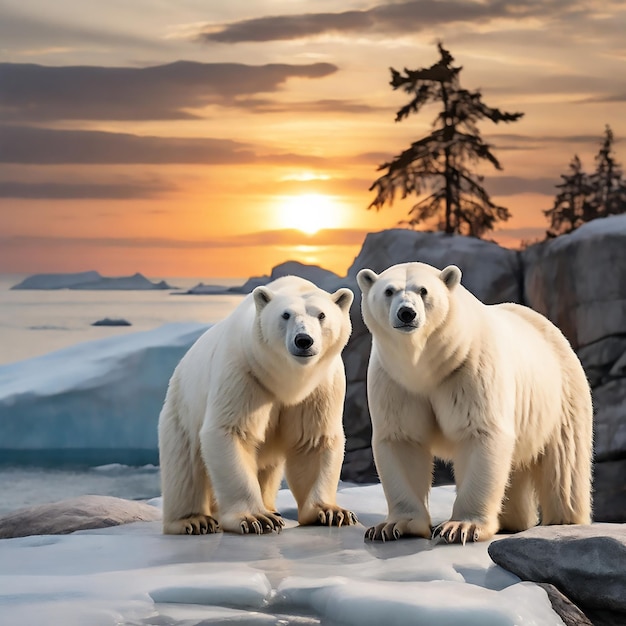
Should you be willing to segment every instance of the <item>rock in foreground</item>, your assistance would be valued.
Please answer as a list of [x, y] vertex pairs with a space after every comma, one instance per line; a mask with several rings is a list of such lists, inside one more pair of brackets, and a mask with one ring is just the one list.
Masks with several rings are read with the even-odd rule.
[[17, 510], [0, 518], [0, 539], [22, 537], [33, 535], [47, 535], [68, 534], [75, 531], [102, 528], [139, 521], [155, 521], [161, 519], [161, 511], [156, 507], [143, 503], [107, 496], [87, 495], [79, 497]]
[[596, 625], [601, 624], [611, 625], [626, 624], [626, 525], [599, 523], [588, 526], [540, 526], [489, 544], [488, 551], [494, 562], [527, 581], [552, 584], [576, 604]]

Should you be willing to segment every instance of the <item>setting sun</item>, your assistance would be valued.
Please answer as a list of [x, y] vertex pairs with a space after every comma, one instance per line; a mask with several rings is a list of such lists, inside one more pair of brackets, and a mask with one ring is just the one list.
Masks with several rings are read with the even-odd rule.
[[277, 221], [280, 228], [299, 230], [311, 236], [323, 228], [338, 228], [341, 223], [341, 209], [331, 196], [320, 194], [304, 194], [283, 198], [281, 205], [277, 209]]

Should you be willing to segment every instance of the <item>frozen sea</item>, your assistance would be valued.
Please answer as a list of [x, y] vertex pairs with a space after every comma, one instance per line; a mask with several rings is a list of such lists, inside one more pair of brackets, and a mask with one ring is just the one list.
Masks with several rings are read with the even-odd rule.
[[[10, 290], [12, 286], [24, 279], [27, 275], [0, 275], [0, 365], [21, 361], [84, 342], [158, 328], [169, 322], [186, 322], [215, 323], [230, 313], [243, 298], [239, 295], [176, 295], [167, 290], [140, 291], [24, 290]], [[158, 466], [133, 467], [118, 465], [95, 467], [23, 467], [7, 466], [0, 451], [0, 516], [19, 508], [86, 494], [108, 495], [131, 499], [147, 499], [160, 495]], [[199, 277], [148, 277], [153, 281], [165, 280], [171, 285], [185, 290], [199, 283], [233, 286], [240, 285], [247, 279]], [[132, 325], [128, 327], [93, 327], [91, 323], [106, 317], [127, 319]]]

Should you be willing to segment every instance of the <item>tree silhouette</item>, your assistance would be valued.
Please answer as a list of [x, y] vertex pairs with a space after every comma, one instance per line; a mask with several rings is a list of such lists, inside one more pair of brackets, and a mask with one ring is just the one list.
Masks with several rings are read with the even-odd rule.
[[480, 91], [469, 91], [461, 88], [459, 78], [462, 67], [453, 67], [454, 57], [439, 43], [440, 60], [430, 67], [399, 72], [391, 68], [391, 85], [394, 90], [401, 89], [411, 96], [411, 100], [397, 112], [395, 121], [399, 122], [429, 103], [440, 102], [442, 107], [432, 125], [432, 133], [415, 142], [392, 160], [379, 166], [377, 171], [386, 170], [369, 188], [378, 194], [368, 207], [379, 210], [386, 204], [392, 205], [398, 190], [403, 199], [412, 194], [429, 193], [410, 209], [408, 224], [415, 225], [433, 218], [437, 218], [437, 228], [448, 233], [457, 233], [479, 237], [493, 228], [497, 221], [506, 221], [510, 216], [508, 209], [494, 204], [482, 184], [484, 178], [470, 170], [470, 166], [486, 160], [499, 170], [503, 169], [491, 150], [492, 146], [484, 142], [477, 127], [477, 122], [486, 118], [494, 123], [518, 121], [524, 113], [506, 113], [483, 104]]
[[563, 182], [556, 186], [560, 191], [557, 195], [552, 208], [544, 211], [550, 222], [550, 227], [547, 233], [548, 237], [555, 237], [561, 234], [573, 231], [583, 223], [597, 216], [594, 208], [590, 202], [591, 188], [589, 177], [583, 170], [580, 158], [576, 154], [569, 165], [570, 173], [561, 175]]
[[607, 124], [600, 149], [595, 157], [596, 170], [589, 176], [583, 170], [579, 156], [575, 156], [570, 164], [570, 174], [561, 175], [563, 182], [555, 187], [561, 190], [556, 196], [553, 207], [543, 212], [551, 223], [547, 234], [549, 238], [573, 231], [584, 223], [597, 218], [626, 212], [626, 184], [621, 167], [617, 162], [613, 153], [614, 134]]
[[596, 168], [594, 173], [590, 176], [592, 190], [591, 195], [591, 202], [597, 212], [597, 216], [604, 216], [624, 213], [626, 209], [626, 181], [624, 181], [621, 167], [616, 161], [613, 152], [614, 135], [609, 125], [606, 125], [604, 138], [600, 148], [595, 157]]

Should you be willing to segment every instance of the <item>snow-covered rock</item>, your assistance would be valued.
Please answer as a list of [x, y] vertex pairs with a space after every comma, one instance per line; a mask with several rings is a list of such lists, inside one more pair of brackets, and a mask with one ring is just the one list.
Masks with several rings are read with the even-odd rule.
[[[277, 504], [287, 523], [281, 534], [260, 536], [223, 534], [199, 536], [162, 536], [159, 522], [142, 522], [57, 536], [34, 536], [0, 541], [0, 623], [15, 626], [48, 623], [69, 626], [111, 626], [115, 624], [162, 624], [175, 625], [242, 623], [250, 625], [293, 624], [336, 624], [360, 626], [391, 624], [398, 626], [418, 624], [475, 626], [515, 624], [519, 626], [563, 626], [544, 590], [493, 564], [487, 553], [488, 542], [469, 545], [445, 545], [421, 539], [376, 544], [363, 541], [364, 526], [337, 528], [297, 526], [295, 501], [287, 490], [280, 491]], [[383, 520], [386, 508], [381, 486], [342, 486], [337, 494], [340, 505], [355, 510], [365, 526]], [[454, 494], [453, 488], [435, 488], [430, 502], [436, 522], [449, 516]]]
[[16, 290], [51, 290], [64, 289], [87, 290], [164, 290], [173, 288], [164, 281], [156, 283], [150, 281], [138, 272], [131, 276], [119, 277], [105, 277], [94, 271], [76, 273], [48, 274], [38, 274], [28, 277], [10, 288]]
[[71, 461], [95, 464], [118, 462], [133, 464], [155, 463], [158, 459], [157, 440], [157, 422], [169, 379], [177, 363], [189, 347], [208, 327], [202, 324], [190, 323], [172, 323], [152, 331], [141, 332], [84, 343], [39, 357], [0, 367], [0, 455], [4, 460], [48, 462], [53, 461]]

